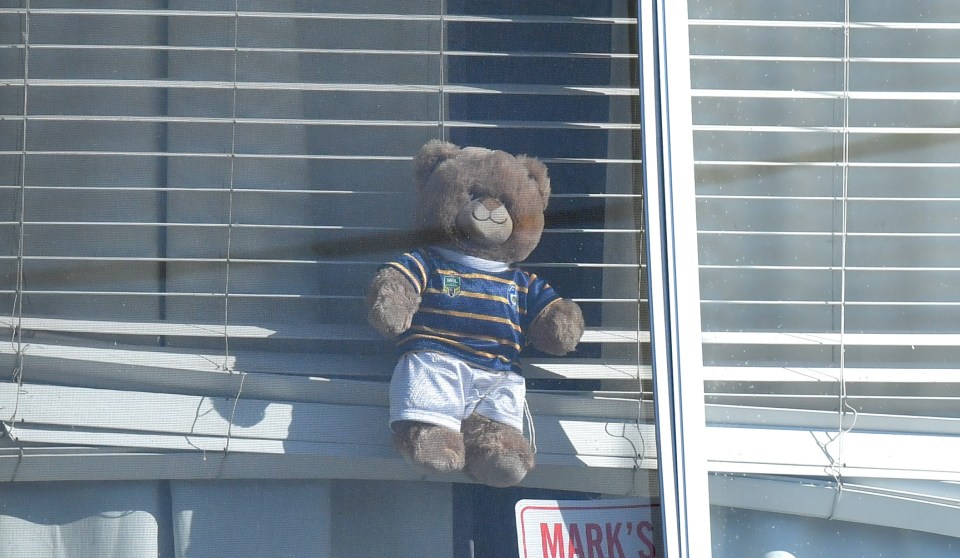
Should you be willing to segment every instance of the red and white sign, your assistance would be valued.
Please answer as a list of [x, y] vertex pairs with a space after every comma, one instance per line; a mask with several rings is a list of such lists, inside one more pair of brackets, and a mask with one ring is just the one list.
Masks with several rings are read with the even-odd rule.
[[659, 555], [657, 551], [659, 516], [659, 505], [632, 500], [596, 500], [574, 501], [540, 500], [520, 500], [516, 506], [516, 513], [519, 553], [520, 558], [653, 558]]

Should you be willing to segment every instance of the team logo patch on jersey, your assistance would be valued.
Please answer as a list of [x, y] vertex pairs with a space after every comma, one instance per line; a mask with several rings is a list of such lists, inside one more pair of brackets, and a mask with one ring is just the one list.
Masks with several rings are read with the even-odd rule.
[[510, 285], [508, 294], [510, 303], [513, 308], [516, 309], [518, 308], [518, 294], [516, 285]]
[[443, 292], [451, 297], [457, 297], [461, 292], [461, 278], [456, 276], [443, 276]]

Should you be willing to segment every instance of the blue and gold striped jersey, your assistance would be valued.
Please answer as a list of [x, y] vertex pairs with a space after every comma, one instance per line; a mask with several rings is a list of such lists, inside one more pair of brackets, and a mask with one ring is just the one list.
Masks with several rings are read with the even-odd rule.
[[420, 307], [413, 318], [411, 327], [397, 340], [400, 354], [417, 350], [437, 351], [453, 355], [481, 368], [499, 371], [519, 371], [517, 358], [527, 342], [524, 332], [539, 314], [559, 297], [547, 282], [528, 272], [510, 267], [481, 269], [444, 256], [439, 249], [420, 249], [406, 254], [384, 265], [397, 269], [406, 276], [422, 299]]

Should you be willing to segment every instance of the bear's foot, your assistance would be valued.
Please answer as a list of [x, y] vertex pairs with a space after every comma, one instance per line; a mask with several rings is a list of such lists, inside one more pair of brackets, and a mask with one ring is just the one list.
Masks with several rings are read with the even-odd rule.
[[438, 473], [447, 473], [463, 470], [465, 461], [465, 451], [462, 433], [437, 425], [413, 421], [398, 421], [393, 424], [393, 439], [394, 445], [401, 455], [416, 466], [429, 472]]
[[535, 465], [534, 455], [529, 444], [520, 430], [474, 413], [463, 422], [462, 430], [466, 449], [466, 471], [479, 482], [495, 487], [502, 488], [517, 485]]

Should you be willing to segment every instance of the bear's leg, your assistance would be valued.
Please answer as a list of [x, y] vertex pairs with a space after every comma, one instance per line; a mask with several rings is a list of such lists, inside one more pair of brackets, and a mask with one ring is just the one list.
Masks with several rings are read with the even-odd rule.
[[464, 421], [462, 429], [466, 451], [466, 470], [474, 479], [485, 484], [496, 487], [506, 487], [518, 484], [535, 465], [535, 459], [529, 444], [520, 430], [474, 413]]
[[398, 421], [393, 423], [393, 442], [397, 450], [409, 461], [415, 465], [430, 472], [443, 473], [459, 471], [463, 469], [465, 461], [465, 452], [463, 438], [461, 433], [445, 427], [416, 421]]

